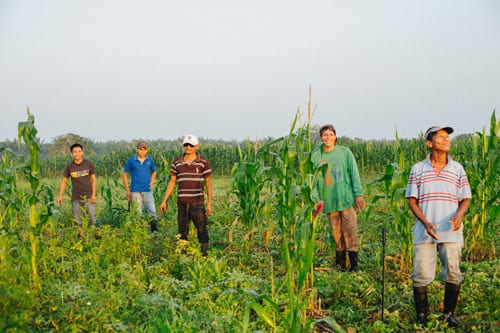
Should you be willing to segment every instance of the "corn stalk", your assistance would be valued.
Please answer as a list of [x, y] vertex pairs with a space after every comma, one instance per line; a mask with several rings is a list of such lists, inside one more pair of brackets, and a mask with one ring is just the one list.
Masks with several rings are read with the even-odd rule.
[[[397, 236], [400, 246], [397, 247], [401, 249], [399, 260], [400, 270], [404, 272], [409, 272], [411, 268], [411, 262], [413, 246], [412, 243], [412, 234], [411, 230], [414, 223], [414, 219], [410, 212], [405, 195], [409, 172], [408, 168], [406, 150], [402, 145], [396, 132], [395, 151], [395, 156], [398, 156], [398, 162], [386, 165], [384, 174], [370, 183], [369, 186], [375, 183], [383, 183], [384, 195], [375, 195], [372, 199], [372, 204], [381, 199], [389, 200], [388, 211], [387, 209], [388, 220], [392, 221], [388, 229], [393, 231]], [[367, 219], [370, 213], [370, 209], [367, 215]], [[420, 160], [420, 157], [415, 158]]]
[[[322, 209], [322, 202], [314, 209], [315, 204], [312, 199], [312, 192], [315, 181], [321, 171], [321, 167], [315, 169], [310, 157], [313, 147], [310, 126], [313, 112], [309, 101], [307, 122], [304, 126], [299, 125], [301, 113], [298, 111], [293, 122], [288, 136], [280, 138], [263, 147], [266, 151], [264, 160], [271, 166], [271, 178], [269, 194], [275, 204], [277, 219], [281, 237], [282, 258], [286, 269], [284, 279], [275, 297], [273, 287], [273, 296], [257, 295], [258, 301], [249, 302], [245, 310], [244, 331], [248, 328], [250, 308], [275, 331], [296, 332], [307, 332], [313, 329], [315, 322], [313, 318], [322, 315], [321, 304], [314, 286], [314, 268], [313, 262], [315, 250], [317, 219]], [[264, 237], [267, 247], [272, 229], [268, 228]], [[279, 294], [283, 291], [284, 302], [278, 304]], [[333, 319], [328, 318], [328, 322], [335, 323]]]
[[477, 132], [472, 139], [472, 150], [469, 154], [470, 160], [464, 164], [465, 166], [472, 192], [472, 197], [468, 215], [471, 218], [464, 221], [465, 227], [471, 231], [466, 233], [467, 255], [467, 259], [472, 260], [486, 259], [484, 258], [494, 259], [496, 255], [495, 246], [495, 229], [500, 217], [500, 155], [499, 142], [500, 121], [497, 122], [494, 109], [491, 118], [489, 136], [484, 128], [482, 132]]
[[[39, 171], [40, 173], [40, 166], [38, 161], [40, 149], [36, 139], [37, 130], [34, 124], [34, 117], [27, 108], [28, 120], [25, 122], [19, 122], [18, 127], [18, 144], [20, 149], [22, 139], [27, 147], [29, 153], [28, 160], [23, 169], [23, 173], [30, 185], [31, 191], [27, 198], [29, 221], [29, 230], [31, 273], [32, 277], [31, 281], [33, 286], [38, 289], [40, 288], [37, 261], [39, 238], [42, 226], [47, 222], [52, 213], [52, 208], [54, 203], [52, 190], [47, 186], [40, 186]], [[44, 206], [46, 210], [39, 209]], [[43, 201], [44, 205], [40, 205]]]

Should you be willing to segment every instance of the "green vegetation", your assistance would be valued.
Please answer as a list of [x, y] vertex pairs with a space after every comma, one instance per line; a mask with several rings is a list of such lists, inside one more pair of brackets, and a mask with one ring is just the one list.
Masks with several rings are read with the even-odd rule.
[[[312, 168], [308, 158], [318, 142], [311, 131], [312, 110], [309, 105], [305, 123], [298, 112], [288, 136], [261, 142], [231, 143], [202, 140], [201, 153], [211, 160], [214, 171], [214, 213], [209, 222], [210, 243], [209, 258], [202, 258], [193, 230], [189, 242], [177, 241], [176, 205], [169, 205], [167, 214], [160, 219], [159, 232], [151, 235], [147, 221], [133, 210], [129, 213], [120, 177], [123, 163], [134, 151], [134, 142], [98, 144], [72, 134], [56, 138], [51, 145], [37, 142], [33, 115], [28, 112], [28, 121], [20, 123], [18, 142], [0, 144], [0, 331], [7, 332], [290, 332], [394, 332], [425, 331], [415, 327], [410, 275], [411, 269], [411, 227], [414, 222], [403, 197], [409, 168], [427, 154], [421, 139], [369, 142], [339, 138], [356, 154], [366, 189], [367, 209], [359, 214], [360, 253], [361, 273], [342, 273], [332, 269], [334, 250], [329, 224], [310, 198], [311, 185], [318, 170]], [[466, 240], [462, 269], [465, 277], [456, 313], [461, 325], [455, 332], [492, 332], [499, 329], [500, 267], [496, 254], [500, 205], [499, 124], [493, 111], [488, 130], [455, 138], [452, 155], [465, 166], [473, 191], [471, 207], [464, 220]], [[69, 205], [55, 206], [52, 192], [58, 188], [62, 170], [70, 160], [68, 145], [73, 139], [85, 142], [85, 155], [94, 161], [98, 170], [98, 217], [101, 223], [102, 239], [97, 240], [87, 231], [83, 240], [77, 237]], [[151, 142], [151, 155], [157, 164], [159, 174], [154, 193], [157, 204], [163, 196], [172, 159], [180, 153], [180, 141], [162, 142]], [[440, 319], [438, 310], [444, 287], [436, 280], [430, 287], [431, 316], [427, 332], [451, 332]], [[381, 309], [382, 275], [382, 226], [387, 229], [384, 294], [385, 308]]]

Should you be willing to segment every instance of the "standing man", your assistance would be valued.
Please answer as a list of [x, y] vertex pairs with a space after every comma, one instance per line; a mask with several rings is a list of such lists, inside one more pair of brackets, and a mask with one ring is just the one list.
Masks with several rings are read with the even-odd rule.
[[85, 209], [90, 225], [94, 225], [97, 229], [94, 235], [96, 239], [101, 239], [98, 230], [99, 226], [96, 216], [96, 169], [92, 162], [83, 158], [83, 148], [81, 144], [76, 143], [70, 146], [70, 151], [74, 160], [66, 166], [63, 172], [63, 178], [60, 187], [59, 196], [57, 200], [58, 204], [62, 205], [63, 196], [67, 183], [68, 179], [71, 178], [72, 192], [71, 198], [72, 206], [72, 211], [78, 230], [78, 236], [83, 240], [84, 234], [82, 223], [82, 214]]
[[[166, 211], [166, 204], [175, 187], [178, 182], [177, 200], [178, 214], [178, 229], [181, 239], [187, 240], [188, 238], [190, 220], [192, 220], [197, 230], [197, 234], [198, 240], [201, 245], [201, 252], [203, 256], [208, 256], [208, 246], [209, 238], [207, 228], [207, 216], [212, 215], [212, 189], [211, 176], [212, 172], [210, 164], [208, 160], [197, 152], [199, 146], [197, 137], [193, 135], [188, 135], [184, 137], [183, 144], [184, 154], [173, 161], [170, 170], [170, 178], [163, 201], [160, 206], [160, 209], [165, 215]], [[208, 199], [206, 209], [204, 202], [204, 191], [205, 183]]]
[[[151, 232], [157, 232], [157, 217], [154, 199], [152, 191], [153, 189], [156, 176], [156, 170], [154, 162], [147, 154], [148, 146], [145, 141], [138, 141], [136, 148], [137, 154], [129, 158], [125, 164], [122, 178], [125, 186], [127, 199], [130, 203], [132, 199], [137, 205], [138, 210], [142, 215], [143, 207], [151, 218], [150, 224]], [[129, 188], [128, 174], [131, 174], [131, 183]]]
[[316, 190], [319, 197], [324, 203], [324, 212], [327, 213], [329, 223], [331, 227], [336, 247], [336, 267], [341, 271], [346, 271], [346, 251], [349, 257], [350, 271], [359, 272], [358, 261], [359, 246], [357, 232], [357, 216], [355, 208], [363, 209], [365, 205], [362, 195], [362, 187], [356, 161], [354, 156], [349, 148], [337, 144], [336, 130], [333, 125], [328, 124], [321, 127], [319, 133], [322, 144], [319, 150], [313, 152], [311, 159], [315, 167], [324, 164], [329, 165], [325, 172], [320, 174], [316, 184]]
[[409, 206], [416, 219], [414, 230], [414, 259], [412, 276], [414, 299], [417, 317], [416, 323], [425, 327], [427, 323], [428, 308], [427, 287], [434, 279], [438, 254], [442, 265], [441, 279], [445, 281], [444, 306], [444, 313], [449, 327], [457, 327], [458, 323], [453, 316], [457, 301], [462, 277], [460, 269], [461, 251], [463, 247], [462, 219], [468, 208], [471, 192], [467, 176], [461, 164], [452, 160], [449, 154], [451, 143], [449, 135], [454, 130], [450, 127], [433, 126], [425, 132], [425, 143], [430, 150], [428, 157], [424, 160], [415, 164], [412, 168], [409, 176], [406, 194]]

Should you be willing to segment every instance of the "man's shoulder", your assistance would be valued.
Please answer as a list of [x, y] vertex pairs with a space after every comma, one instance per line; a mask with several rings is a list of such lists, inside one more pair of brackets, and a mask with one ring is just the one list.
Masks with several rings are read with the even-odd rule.
[[176, 166], [182, 163], [183, 161], [183, 155], [181, 155], [175, 158], [174, 159], [172, 162], [172, 166]]
[[206, 162], [209, 162], [208, 158], [202, 155], [198, 155], [198, 159]]
[[456, 167], [463, 168], [464, 168], [462, 164], [459, 162], [455, 160], [453, 160], [450, 156], [449, 163], [452, 165]]
[[412, 167], [413, 169], [420, 168], [421, 168], [427, 165], [428, 164], [429, 164], [427, 159], [423, 159], [423, 160], [418, 161], [413, 164]]
[[338, 152], [346, 153], [351, 154], [352, 152], [350, 148], [346, 146], [342, 145], [336, 145], [335, 148], [337, 151]]

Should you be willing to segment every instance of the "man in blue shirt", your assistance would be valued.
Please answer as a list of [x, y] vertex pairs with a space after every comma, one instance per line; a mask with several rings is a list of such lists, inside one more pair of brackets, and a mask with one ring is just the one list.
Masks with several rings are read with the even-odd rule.
[[[150, 224], [151, 232], [157, 231], [157, 217], [155, 204], [152, 189], [153, 189], [156, 176], [156, 168], [153, 160], [147, 156], [148, 144], [144, 141], [139, 141], [137, 145], [137, 154], [129, 158], [125, 165], [123, 175], [123, 180], [126, 190], [127, 200], [136, 202], [138, 210], [141, 214], [144, 208], [152, 218]], [[128, 174], [131, 174], [131, 183], [129, 188]]]

